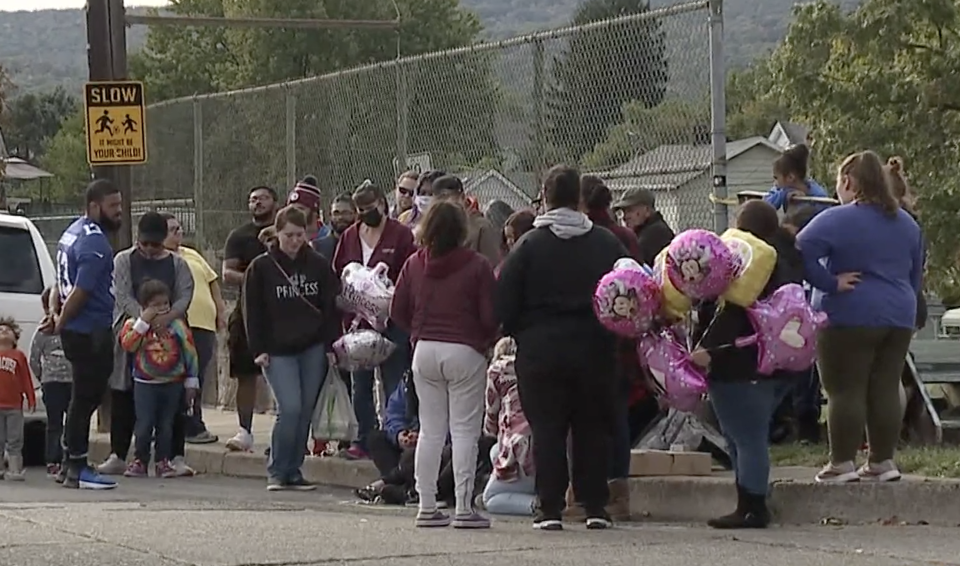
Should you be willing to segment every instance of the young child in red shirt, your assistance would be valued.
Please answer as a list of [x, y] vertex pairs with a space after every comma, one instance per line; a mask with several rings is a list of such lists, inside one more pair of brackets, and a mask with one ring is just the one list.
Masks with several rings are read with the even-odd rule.
[[0, 478], [22, 482], [24, 476], [22, 452], [24, 436], [24, 422], [23, 407], [25, 399], [30, 412], [34, 412], [36, 408], [36, 398], [28, 360], [24, 353], [17, 348], [21, 329], [11, 317], [0, 318], [0, 455], [6, 448], [7, 460], [7, 470], [0, 469]]

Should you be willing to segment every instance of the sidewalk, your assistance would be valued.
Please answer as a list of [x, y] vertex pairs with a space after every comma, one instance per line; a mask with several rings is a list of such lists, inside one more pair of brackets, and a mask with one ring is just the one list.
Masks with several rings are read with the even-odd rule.
[[[816, 470], [811, 468], [792, 467], [774, 469], [771, 503], [777, 521], [783, 524], [821, 524], [834, 525], [871, 523], [898, 524], [929, 524], [955, 527], [960, 525], [960, 481], [907, 476], [901, 482], [884, 484], [821, 485], [812, 481]], [[635, 519], [663, 522], [702, 522], [712, 517], [728, 513], [736, 504], [732, 473], [723, 472], [707, 477], [666, 476], [631, 479], [631, 509]], [[219, 443], [207, 445], [187, 445], [187, 462], [201, 474], [266, 479], [264, 450], [267, 446], [274, 419], [271, 414], [257, 414], [254, 418], [255, 450], [251, 453], [228, 453], [224, 444], [238, 429], [235, 413], [209, 408], [203, 415], [209, 430], [220, 437]], [[379, 476], [370, 461], [348, 461], [334, 457], [311, 457], [307, 458], [303, 471], [308, 480], [325, 485], [353, 488], [365, 486]], [[109, 437], [105, 434], [94, 434], [91, 446], [91, 459], [101, 461], [109, 455]]]

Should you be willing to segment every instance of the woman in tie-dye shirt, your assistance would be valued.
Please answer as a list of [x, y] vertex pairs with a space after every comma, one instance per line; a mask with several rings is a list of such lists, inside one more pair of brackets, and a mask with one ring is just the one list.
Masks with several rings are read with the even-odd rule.
[[529, 516], [533, 514], [535, 498], [534, 466], [531, 429], [521, 406], [514, 365], [516, 350], [516, 342], [507, 336], [499, 341], [494, 350], [494, 359], [487, 371], [486, 410], [484, 422], [484, 431], [487, 435], [496, 436], [498, 441], [490, 452], [494, 470], [483, 494], [484, 507], [491, 513]]

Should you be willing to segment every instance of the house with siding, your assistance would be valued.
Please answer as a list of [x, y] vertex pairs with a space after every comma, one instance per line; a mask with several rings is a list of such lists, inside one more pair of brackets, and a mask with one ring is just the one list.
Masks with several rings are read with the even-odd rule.
[[[713, 225], [713, 205], [710, 199], [713, 189], [712, 163], [713, 151], [711, 145], [672, 144], [661, 146], [640, 155], [610, 171], [599, 173], [615, 196], [630, 188], [644, 188], [656, 193], [657, 208], [676, 232], [693, 228], [711, 229]], [[766, 138], [758, 136], [727, 142], [727, 190], [731, 197], [742, 191], [767, 191], [772, 185], [772, 162], [783, 152], [781, 148]], [[732, 222], [734, 207], [730, 207], [729, 213]]]

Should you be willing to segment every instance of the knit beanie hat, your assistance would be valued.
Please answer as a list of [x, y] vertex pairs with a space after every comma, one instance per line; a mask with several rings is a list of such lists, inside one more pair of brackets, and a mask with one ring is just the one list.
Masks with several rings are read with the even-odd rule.
[[287, 205], [295, 204], [303, 206], [312, 211], [319, 212], [320, 208], [321, 194], [318, 181], [313, 175], [307, 175], [294, 186], [287, 199]]

